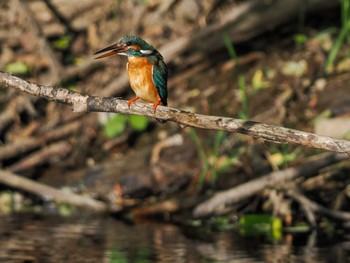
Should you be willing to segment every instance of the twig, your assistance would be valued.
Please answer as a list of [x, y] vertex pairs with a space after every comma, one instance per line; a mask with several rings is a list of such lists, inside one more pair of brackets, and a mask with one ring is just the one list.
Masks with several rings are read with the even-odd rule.
[[50, 1], [52, 0], [44, 0], [44, 1], [46, 5], [57, 19], [58, 19], [59, 22], [64, 25], [66, 29], [69, 34], [73, 35], [77, 33], [72, 27], [69, 20], [64, 16], [60, 13], [56, 6]]
[[[291, 184], [292, 185], [287, 185], [284, 188], [289, 196], [297, 202], [298, 202], [304, 212], [305, 215], [308, 221], [312, 228], [316, 228], [317, 226], [317, 219], [313, 209], [310, 206], [306, 201], [305, 203], [301, 197], [300, 198], [301, 195], [296, 188], [296, 186], [293, 181]], [[303, 197], [307, 198], [304, 196], [303, 196]]]
[[182, 136], [180, 134], [176, 134], [163, 140], [157, 143], [153, 148], [150, 161], [151, 165], [155, 165], [159, 162], [161, 154], [161, 151], [167, 148], [171, 148], [170, 147], [182, 145], [184, 140]]
[[174, 213], [180, 210], [181, 204], [179, 200], [173, 199], [169, 200], [167, 200], [154, 204], [148, 204], [147, 206], [133, 209], [131, 212], [134, 218], [135, 217], [144, 217], [152, 215], [161, 214]]
[[70, 144], [66, 142], [58, 142], [58, 143], [50, 145], [46, 147], [44, 147], [40, 150], [28, 156], [24, 159], [8, 167], [7, 166], [7, 170], [13, 172], [17, 172], [27, 170], [33, 167], [33, 166], [41, 164], [46, 162], [50, 160], [56, 159], [58, 160], [67, 156], [71, 150], [72, 148]]
[[48, 200], [58, 202], [66, 202], [79, 207], [84, 207], [88, 208], [97, 212], [102, 212], [107, 211], [107, 206], [100, 201], [95, 200], [91, 198], [87, 197], [80, 196], [72, 193], [66, 193], [46, 185], [30, 180], [9, 172], [0, 169], [0, 183], [18, 189], [34, 194], [41, 197], [45, 200]]
[[153, 148], [151, 156], [150, 162], [152, 173], [152, 178], [158, 187], [165, 184], [163, 183], [166, 182], [167, 174], [163, 168], [159, 163], [161, 152], [163, 150], [166, 148], [182, 145], [183, 143], [183, 138], [180, 134], [176, 134], [163, 140], [157, 143]]
[[250, 197], [268, 187], [275, 186], [276, 184], [291, 180], [299, 176], [307, 176], [314, 173], [320, 169], [331, 164], [349, 158], [344, 154], [326, 154], [321, 157], [317, 155], [317, 159], [314, 157], [309, 161], [299, 166], [289, 168], [284, 170], [273, 172], [268, 175], [250, 181], [228, 190], [217, 193], [211, 198], [198, 205], [192, 214], [196, 217], [202, 217], [211, 215], [214, 213], [220, 213], [221, 211], [225, 211], [225, 206], [236, 203]]
[[31, 137], [18, 140], [14, 143], [5, 145], [0, 147], [0, 160], [11, 158], [15, 156], [32, 150], [40, 146], [47, 144], [47, 142], [57, 140], [61, 138], [65, 137], [77, 131], [81, 125], [81, 121], [74, 121], [73, 123], [67, 124], [62, 127], [49, 132], [47, 134], [37, 137]]
[[334, 219], [344, 221], [349, 221], [350, 219], [350, 213], [348, 212], [339, 211], [335, 211], [320, 205], [313, 201], [309, 199], [300, 193], [299, 193], [294, 190], [287, 192], [289, 196], [290, 196], [304, 207], [306, 207], [310, 210], [315, 213], [321, 214]]
[[59, 80], [61, 75], [64, 70], [62, 65], [58, 59], [56, 57], [52, 48], [46, 38], [43, 32], [41, 27], [36, 20], [34, 15], [33, 13], [28, 5], [27, 1], [19, 0], [15, 0], [19, 8], [23, 9], [22, 10], [25, 14], [33, 31], [38, 39], [39, 42], [43, 51], [48, 59], [49, 59], [51, 75], [50, 80], [48, 81], [50, 84], [57, 83]]
[[324, 149], [325, 150], [350, 154], [350, 141], [343, 140], [301, 131], [250, 121], [245, 121], [238, 119], [216, 116], [211, 116], [193, 113], [173, 108], [167, 107], [159, 106], [155, 114], [151, 104], [143, 103], [133, 103], [131, 108], [128, 108], [126, 101], [115, 98], [103, 98], [80, 94], [66, 89], [40, 85], [29, 82], [5, 73], [0, 72], [0, 85], [4, 87], [18, 89], [32, 95], [43, 97], [47, 99], [63, 103], [72, 106], [74, 112], [117, 112], [125, 114], [133, 114], [168, 120], [187, 126], [195, 127], [204, 129], [221, 130], [229, 132], [237, 132], [277, 143], [292, 143], [314, 148]]
[[5, 110], [2, 111], [0, 115], [0, 132], [1, 132], [12, 122], [13, 122], [16, 117], [16, 115], [20, 113], [21, 111], [25, 109], [25, 107], [26, 103], [24, 102], [28, 99], [22, 96], [18, 96], [9, 102]]

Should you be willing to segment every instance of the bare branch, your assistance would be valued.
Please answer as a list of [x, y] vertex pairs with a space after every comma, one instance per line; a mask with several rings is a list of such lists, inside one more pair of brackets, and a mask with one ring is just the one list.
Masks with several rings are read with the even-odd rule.
[[299, 166], [288, 168], [284, 170], [273, 172], [267, 175], [242, 184], [228, 190], [219, 192], [209, 199], [199, 204], [195, 209], [193, 213], [194, 217], [205, 217], [214, 214], [220, 214], [225, 212], [227, 206], [233, 204], [250, 197], [268, 187], [271, 187], [291, 180], [301, 176], [309, 176], [315, 173], [320, 169], [329, 165], [343, 160], [348, 157], [344, 154], [323, 154], [325, 155], [313, 157], [307, 162]]
[[31, 154], [24, 159], [8, 167], [7, 168], [8, 171], [13, 172], [18, 172], [27, 170], [37, 165], [44, 163], [48, 161], [52, 161], [56, 159], [57, 161], [67, 156], [70, 151], [71, 151], [72, 147], [68, 142], [60, 142], [44, 147], [40, 150], [36, 152]]
[[58, 202], [66, 202], [71, 204], [75, 206], [89, 208], [97, 212], [102, 212], [107, 211], [107, 206], [100, 201], [95, 200], [91, 198], [70, 193], [66, 193], [51, 187], [31, 180], [3, 170], [0, 170], [0, 183], [7, 185], [14, 188], [23, 190], [30, 193], [37, 195], [43, 198], [43, 199]]
[[307, 197], [300, 193], [294, 190], [292, 190], [287, 192], [289, 196], [290, 196], [304, 207], [312, 211], [312, 212], [320, 214], [336, 220], [345, 221], [349, 221], [350, 219], [350, 212], [332, 210], [317, 203], [307, 198]]
[[32, 95], [43, 97], [47, 99], [63, 103], [72, 106], [74, 112], [116, 112], [126, 114], [133, 114], [146, 116], [173, 121], [182, 125], [205, 129], [220, 130], [228, 132], [237, 132], [277, 143], [292, 143], [314, 148], [337, 152], [350, 154], [350, 141], [343, 140], [301, 131], [250, 121], [225, 117], [203, 115], [168, 107], [159, 106], [155, 114], [151, 104], [141, 103], [133, 103], [129, 110], [126, 101], [115, 98], [103, 98], [80, 94], [66, 89], [40, 85], [29, 82], [5, 73], [0, 72], [0, 85], [4, 87], [18, 89]]
[[81, 125], [81, 122], [77, 121], [73, 121], [75, 122], [70, 123], [59, 128], [53, 130], [45, 134], [43, 134], [39, 137], [30, 137], [16, 140], [14, 143], [5, 145], [0, 147], [0, 160], [11, 158], [19, 154], [25, 153], [39, 147], [47, 144], [48, 142], [57, 140], [70, 135], [77, 131]]

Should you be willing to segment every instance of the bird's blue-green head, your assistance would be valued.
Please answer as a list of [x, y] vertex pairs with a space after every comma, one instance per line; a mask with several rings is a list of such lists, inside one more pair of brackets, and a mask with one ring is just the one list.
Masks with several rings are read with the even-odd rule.
[[130, 57], [140, 57], [159, 56], [161, 57], [160, 53], [151, 45], [141, 38], [137, 36], [129, 35], [127, 35], [120, 39], [117, 43], [96, 52], [95, 54], [98, 54], [106, 52], [108, 52], [96, 58], [97, 59], [111, 56], [116, 54], [120, 55], [124, 55]]

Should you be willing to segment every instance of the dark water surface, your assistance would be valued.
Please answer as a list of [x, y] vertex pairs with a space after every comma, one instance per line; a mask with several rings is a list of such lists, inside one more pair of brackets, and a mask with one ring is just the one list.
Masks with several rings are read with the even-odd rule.
[[136, 262], [144, 263], [151, 262], [350, 262], [350, 240], [320, 237], [315, 234], [299, 236], [286, 235], [279, 241], [273, 242], [258, 238], [251, 238], [243, 237], [234, 232], [209, 233], [200, 237], [192, 232], [170, 224], [144, 223], [132, 225], [107, 217], [88, 217], [74, 219], [70, 218], [35, 216], [31, 215], [17, 215], [8, 217], [4, 216], [0, 217], [0, 262], [111, 262], [115, 263]]

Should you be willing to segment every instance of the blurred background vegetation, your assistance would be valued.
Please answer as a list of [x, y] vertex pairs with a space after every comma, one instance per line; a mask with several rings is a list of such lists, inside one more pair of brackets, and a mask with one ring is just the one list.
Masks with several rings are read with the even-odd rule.
[[[350, 2], [329, 0], [291, 1], [272, 0], [268, 1], [239, 0], [225, 1], [208, 0], [166, 1], [102, 1], [84, 0], [75, 2], [64, 0], [22, 1], [0, 1], [0, 70], [40, 84], [58, 86], [96, 96], [113, 96], [128, 99], [133, 96], [126, 77], [125, 57], [115, 57], [96, 61], [91, 54], [128, 34], [140, 35], [162, 53], [169, 68], [169, 105], [194, 112], [212, 115], [236, 117], [347, 139], [350, 131], [350, 94], [349, 90], [350, 54]], [[154, 216], [197, 225], [197, 221], [192, 221], [192, 211], [204, 200], [211, 197], [216, 191], [226, 190], [271, 173], [310, 162], [310, 157], [323, 159], [320, 151], [291, 145], [277, 144], [237, 134], [184, 128], [170, 121], [163, 125], [145, 117], [102, 113], [74, 114], [69, 107], [24, 94], [15, 90], [0, 88], [0, 164], [2, 169], [53, 187], [99, 199], [107, 203], [111, 211], [126, 214], [132, 218]], [[300, 211], [307, 206], [289, 191], [310, 199], [332, 211], [350, 210], [350, 162], [337, 160], [322, 167], [312, 168], [308, 174], [301, 173], [285, 184], [268, 187], [215, 212], [219, 219], [211, 222], [229, 228], [234, 216], [249, 213], [265, 213], [275, 217], [260, 220], [264, 223], [269, 222], [291, 226], [303, 222], [310, 225], [320, 225], [321, 217], [314, 220]], [[48, 203], [24, 192], [0, 185], [0, 214], [22, 211], [46, 211]], [[66, 204], [56, 204], [60, 214], [73, 214], [77, 211]], [[241, 220], [242, 226], [260, 218]]]

